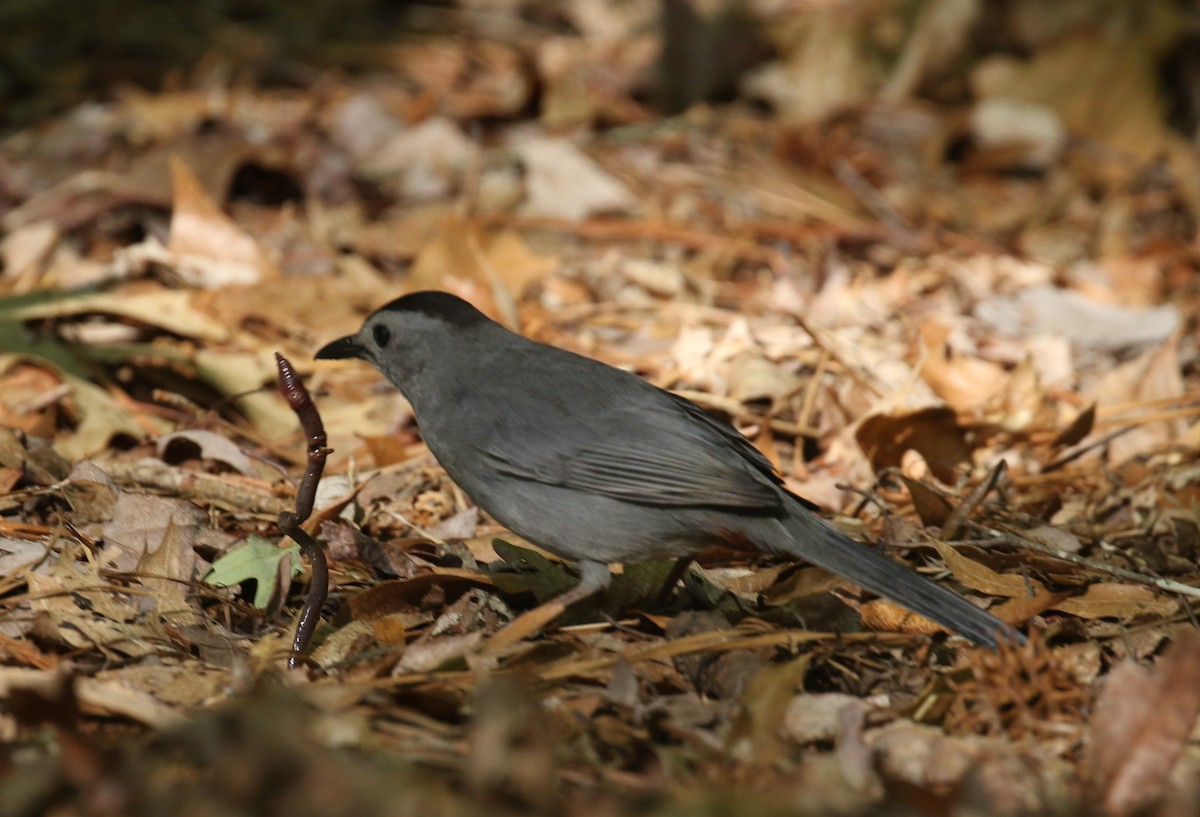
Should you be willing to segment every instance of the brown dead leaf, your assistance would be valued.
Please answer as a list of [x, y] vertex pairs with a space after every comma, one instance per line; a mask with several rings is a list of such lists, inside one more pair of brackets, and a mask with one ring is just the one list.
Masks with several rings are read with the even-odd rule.
[[1090, 720], [1085, 766], [1091, 800], [1113, 817], [1144, 813], [1165, 794], [1171, 773], [1186, 745], [1200, 711], [1200, 633], [1186, 630], [1165, 652], [1155, 668], [1145, 668], [1128, 659], [1109, 673]]
[[1149, 160], [1164, 151], [1171, 135], [1163, 111], [1164, 100], [1158, 89], [1156, 70], [1165, 52], [1178, 35], [1180, 23], [1172, 6], [1149, 9], [1135, 36], [1097, 29], [1058, 39], [1037, 50], [1036, 55], [1027, 60], [1006, 59], [1006, 70], [990, 70], [984, 84], [975, 83], [988, 96], [995, 95], [1050, 107], [1058, 113], [1070, 133], [1086, 133], [1115, 151]]
[[957, 353], [949, 345], [951, 329], [935, 321], [927, 321], [920, 327], [922, 354], [916, 361], [921, 364], [921, 376], [937, 395], [956, 411], [970, 411], [984, 405], [1002, 390], [1008, 381], [1008, 375], [1003, 368], [991, 362]]
[[[53, 638], [75, 649], [96, 650], [110, 659], [118, 655], [138, 658], [157, 653], [163, 638], [158, 631], [137, 621], [138, 612], [117, 587], [105, 584], [94, 571], [91, 577], [78, 574], [44, 575], [27, 572], [26, 579], [29, 589], [31, 610], [43, 614]], [[77, 599], [84, 599], [82, 607]]]
[[166, 576], [188, 582], [194, 577], [195, 557], [190, 551], [190, 545], [200, 528], [208, 525], [208, 517], [205, 511], [196, 505], [183, 499], [126, 491], [120, 491], [111, 518], [103, 527], [105, 562], [115, 570], [133, 573], [145, 558], [161, 548], [172, 528], [189, 543], [186, 548], [189, 556], [181, 562], [182, 551], [168, 560]]
[[1055, 593], [1047, 591], [1043, 591], [1031, 596], [1012, 598], [989, 609], [990, 613], [1003, 621], [1015, 626], [1030, 621], [1048, 610], [1055, 609], [1063, 599], [1068, 597], [1069, 593]]
[[863, 625], [867, 629], [883, 632], [897, 632], [917, 634], [932, 634], [946, 632], [944, 628], [931, 620], [883, 598], [869, 601], [861, 605], [859, 609]]
[[744, 82], [744, 93], [753, 98], [767, 101], [789, 121], [795, 123], [816, 123], [837, 110], [865, 103], [879, 87], [882, 81], [873, 58], [866, 53], [865, 22], [857, 16], [816, 10], [772, 35], [786, 44], [787, 58], [766, 64], [747, 76]]
[[490, 583], [485, 574], [460, 569], [445, 569], [436, 574], [430, 573], [410, 578], [381, 582], [350, 598], [348, 602], [349, 613], [353, 620], [373, 620], [396, 613], [411, 612], [418, 609], [426, 595], [432, 591], [443, 594], [446, 599], [453, 600], [473, 587], [491, 588]]
[[0, 465], [0, 496], [10, 493], [17, 484], [24, 476], [21, 469]]
[[804, 655], [785, 664], [765, 667], [754, 676], [747, 685], [742, 697], [742, 711], [730, 730], [726, 743], [731, 755], [758, 765], [769, 765], [778, 761], [784, 750], [779, 724], [784, 723], [791, 704], [798, 690], [803, 687], [803, 680], [811, 665], [811, 656]]
[[196, 570], [198, 559], [193, 549], [194, 531], [176, 525], [169, 519], [158, 546], [147, 550], [139, 561], [136, 569], [141, 585], [153, 594], [153, 602], [158, 615], [174, 625], [196, 625], [200, 623], [199, 617], [188, 601], [188, 592]]
[[473, 652], [484, 636], [483, 630], [476, 630], [462, 635], [447, 635], [415, 643], [404, 652], [394, 670], [394, 675], [413, 672], [431, 672], [446, 663], [464, 657]]
[[11, 230], [0, 242], [0, 266], [6, 286], [16, 293], [26, 292], [36, 287], [61, 236], [58, 226], [49, 221], [36, 221]]
[[1079, 413], [1067, 428], [1063, 429], [1053, 441], [1052, 446], [1071, 446], [1080, 442], [1090, 434], [1094, 426], [1096, 417], [1096, 403], [1091, 403], [1085, 410]]
[[1165, 341], [1178, 325], [1180, 318], [1178, 309], [1170, 304], [1151, 308], [1140, 308], [1099, 302], [1077, 291], [1045, 284], [1027, 287], [1012, 296], [996, 296], [982, 302], [976, 307], [976, 314], [990, 326], [1004, 334], [1017, 337], [1050, 334], [1068, 338], [1075, 347], [1094, 352], [1111, 352]]
[[181, 663], [167, 663], [125, 667], [103, 671], [97, 674], [96, 679], [103, 682], [117, 684], [150, 696], [156, 701], [167, 707], [191, 708], [210, 704], [224, 699], [230, 694], [227, 671], [191, 662]]
[[969, 559], [949, 544], [935, 540], [930, 540], [956, 578], [969, 588], [991, 595], [1020, 599], [1030, 598], [1032, 590], [1034, 595], [1044, 592], [1045, 588], [1037, 582], [1022, 576], [1001, 574], [976, 561]]
[[[67, 477], [71, 469], [70, 464], [63, 458], [44, 440], [35, 440], [19, 434], [11, 428], [0, 424], [0, 465], [7, 468], [19, 470], [24, 478], [31, 483], [44, 486], [53, 484]], [[0, 358], [0, 370], [3, 370], [3, 362]]]
[[840, 693], [808, 694], [802, 693], [795, 696], [788, 705], [782, 728], [793, 739], [800, 743], [833, 740], [840, 736], [844, 728], [844, 713], [849, 709], [860, 717], [872, 708], [872, 703], [862, 698]]
[[480, 147], [466, 135], [456, 123], [444, 117], [436, 116], [390, 135], [384, 143], [361, 158], [356, 169], [358, 174], [373, 182], [388, 184], [401, 199], [413, 201], [430, 201], [449, 197], [459, 185], [459, 180], [477, 164]]
[[[1118, 371], [1126, 376], [1129, 389], [1125, 402], [1139, 402], [1150, 404], [1181, 398], [1188, 392], [1183, 377], [1183, 366], [1180, 357], [1180, 344], [1183, 334], [1177, 333], [1160, 346], [1121, 366], [1103, 381], [1118, 377]], [[1139, 424], [1130, 431], [1113, 439], [1108, 445], [1108, 461], [1113, 465], [1120, 465], [1140, 455], [1159, 451], [1184, 434], [1184, 420]]]
[[325, 112], [330, 121], [328, 132], [331, 141], [346, 151], [353, 160], [360, 161], [368, 157], [404, 128], [404, 123], [389, 110], [382, 95], [366, 90], [355, 94], [333, 106]]
[[[465, 222], [452, 216], [443, 221], [438, 230], [422, 248], [413, 263], [410, 273], [410, 281], [414, 289], [444, 289], [450, 286], [462, 297], [467, 297], [462, 290], [465, 285], [471, 285], [476, 299], [489, 293], [488, 270], [481, 268], [479, 256], [472, 250], [472, 242], [477, 247], [482, 246], [478, 232]], [[456, 279], [461, 283], [456, 287], [452, 284]]]
[[1147, 586], [1104, 582], [1090, 585], [1082, 596], [1075, 596], [1056, 604], [1053, 608], [1085, 619], [1112, 618], [1127, 622], [1140, 617], [1164, 618], [1175, 614], [1179, 608], [1178, 602], [1170, 598], [1160, 596]]
[[1026, 356], [1009, 375], [1003, 387], [988, 405], [984, 418], [989, 423], [1012, 434], [1026, 434], [1032, 431], [1052, 428], [1057, 416], [1053, 402], [1042, 387], [1036, 365], [1031, 357]]
[[261, 347], [252, 352], [234, 352], [208, 348], [198, 350], [195, 356], [196, 373], [223, 394], [233, 399], [236, 406], [268, 437], [281, 437], [294, 431], [297, 425], [295, 415], [274, 389], [264, 390], [262, 385], [275, 382], [277, 371], [273, 353], [270, 349]]
[[70, 388], [64, 385], [60, 377], [45, 367], [15, 361], [13, 365], [0, 374], [0, 425], [19, 430], [36, 437], [50, 439], [54, 437], [59, 417], [59, 402], [70, 393]]
[[761, 596], [764, 603], [770, 605], [783, 605], [800, 598], [822, 594], [843, 584], [844, 580], [834, 574], [817, 567], [806, 567], [789, 572], [785, 579], [762, 590]]
[[[377, 618], [352, 621], [330, 633], [313, 653], [312, 658], [317, 665], [328, 669], [354, 658], [358, 654], [368, 649], [382, 657], [388, 655], [393, 661], [405, 647], [406, 635], [411, 629], [428, 624], [435, 617], [430, 613], [401, 612], [388, 614]], [[381, 644], [396, 648], [392, 651], [381, 650]]]
[[416, 257], [425, 245], [435, 237], [442, 224], [454, 215], [455, 209], [450, 202], [431, 202], [406, 208], [399, 214], [386, 214], [379, 220], [360, 222], [345, 226], [337, 232], [338, 244], [367, 258], [406, 262]]
[[0, 536], [0, 577], [14, 577], [22, 570], [33, 567], [44, 560], [49, 551], [49, 543], [46, 541]]
[[907, 488], [912, 499], [914, 508], [922, 524], [929, 526], [942, 526], [950, 517], [954, 509], [946, 497], [922, 481], [902, 474], [901, 479]]
[[174, 257], [174, 270], [186, 283], [202, 288], [217, 288], [232, 284], [247, 284], [278, 278], [278, 272], [266, 258], [257, 242], [226, 215], [210, 197], [184, 163], [174, 158], [171, 163], [174, 198], [168, 248]]
[[73, 376], [63, 375], [72, 390], [71, 395], [75, 409], [79, 416], [78, 424], [71, 434], [57, 436], [54, 443], [55, 450], [68, 460], [76, 461], [104, 450], [116, 435], [127, 435], [137, 439], [147, 434], [161, 431], [165, 423], [158, 418], [134, 414], [102, 388], [87, 380]]
[[855, 438], [877, 473], [887, 468], [900, 468], [906, 451], [913, 450], [920, 454], [938, 479], [948, 484], [954, 482], [955, 470], [959, 465], [970, 461], [972, 450], [966, 439], [965, 430], [959, 425], [954, 410], [942, 407], [932, 407], [913, 411], [896, 412], [886, 415], [873, 415], [864, 419], [855, 432]]
[[531, 282], [543, 277], [558, 266], [557, 258], [535, 254], [518, 234], [508, 231], [495, 233], [483, 232], [460, 219], [452, 218], [444, 221], [437, 233], [421, 250], [410, 271], [410, 283], [413, 289], [442, 289], [454, 292], [511, 326], [516, 326], [516, 301]]
[[[169, 729], [181, 725], [184, 719], [181, 713], [157, 701], [151, 696], [129, 685], [107, 678], [84, 678], [76, 678], [73, 691], [82, 709], [126, 717], [157, 729]], [[15, 689], [47, 690], [62, 683], [63, 676], [60, 671], [10, 668], [0, 668], [0, 699], [8, 699]]]
[[65, 298], [36, 301], [13, 311], [14, 317], [24, 320], [43, 318], [65, 318], [98, 313], [127, 319], [137, 323], [166, 330], [186, 338], [214, 342], [226, 341], [229, 337], [229, 328], [195, 308], [195, 294], [185, 290], [170, 290], [157, 286], [102, 292], [85, 292]]
[[939, 729], [905, 720], [900, 720], [879, 729], [868, 731], [865, 736], [869, 747], [874, 751], [879, 770], [888, 777], [924, 787], [953, 785], [959, 781], [985, 752], [962, 738], [946, 735]]

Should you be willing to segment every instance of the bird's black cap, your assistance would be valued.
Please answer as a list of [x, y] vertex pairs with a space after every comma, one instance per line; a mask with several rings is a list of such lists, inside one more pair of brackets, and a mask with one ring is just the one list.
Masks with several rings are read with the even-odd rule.
[[490, 322], [488, 317], [465, 300], [446, 292], [436, 291], [418, 291], [398, 298], [380, 308], [378, 312], [415, 312], [439, 319], [451, 325], [463, 327]]
[[[374, 315], [385, 313], [394, 314], [420, 314], [436, 319], [454, 327], [462, 328], [492, 323], [490, 318], [463, 299], [445, 292], [435, 291], [418, 291], [398, 298], [377, 310]], [[369, 349], [355, 334], [337, 339], [323, 347], [316, 353], [315, 358], [321, 360], [332, 360], [352, 358], [366, 359]]]

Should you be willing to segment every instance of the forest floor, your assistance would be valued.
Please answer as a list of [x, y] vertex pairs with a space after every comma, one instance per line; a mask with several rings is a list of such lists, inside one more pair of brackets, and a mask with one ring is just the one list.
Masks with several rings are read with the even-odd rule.
[[[1087, 26], [1018, 4], [1037, 36], [1006, 20], [1022, 48], [967, 47], [985, 21], [933, 2], [912, 20], [889, 8], [778, 10], [743, 22], [772, 47], [726, 101], [665, 116], [649, 102], [661, 46], [651, 3], [577, 4], [473, 27], [468, 2], [459, 28], [390, 45], [370, 72], [313, 71], [302, 86], [279, 89], [211, 64], [157, 92], [126, 89], [5, 138], [0, 160], [0, 814], [520, 815], [1194, 813], [1200, 800], [1200, 637], [1194, 612], [1200, 595], [1200, 370], [1196, 340], [1200, 153], [1172, 122], [1160, 68], [1178, 40], [1155, 14]], [[404, 399], [365, 363], [313, 361], [313, 352], [401, 293], [430, 288], [454, 292], [526, 335], [634, 371], [732, 423], [841, 528], [984, 606], [1028, 635], [1027, 646], [982, 650], [815, 567], [711, 548], [669, 587], [670, 562], [623, 565], [609, 591], [507, 645], [491, 641], [509, 620], [572, 585], [575, 568], [515, 537], [476, 508], [432, 459]], [[276, 389], [276, 352], [289, 359], [313, 396], [332, 448], [308, 528], [327, 549], [332, 583], [310, 656], [290, 671], [286, 659], [312, 573], [277, 521], [293, 504], [307, 453], [296, 415]], [[734, 23], [696, 21], [675, 75], [734, 52]]]

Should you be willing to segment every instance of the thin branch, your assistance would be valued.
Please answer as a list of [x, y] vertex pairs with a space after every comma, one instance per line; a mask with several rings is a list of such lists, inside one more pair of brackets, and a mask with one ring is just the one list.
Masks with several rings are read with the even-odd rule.
[[971, 514], [1006, 474], [1007, 470], [1006, 461], [1000, 460], [987, 477], [975, 486], [950, 514], [943, 525], [942, 538], [948, 541], [954, 541], [960, 537]]
[[987, 544], [1008, 544], [1048, 554], [1054, 557], [1092, 570], [1109, 574], [1118, 578], [1155, 587], [1164, 591], [1192, 597], [1200, 597], [1200, 587], [1185, 584], [1172, 580], [1129, 570], [1077, 555], [1051, 546], [1030, 538], [1009, 532], [1000, 531], [971, 523], [972, 526], [989, 535]]

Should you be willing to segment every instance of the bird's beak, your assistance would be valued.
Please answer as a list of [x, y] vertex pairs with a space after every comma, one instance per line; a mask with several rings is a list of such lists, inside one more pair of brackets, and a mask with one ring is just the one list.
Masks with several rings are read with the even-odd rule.
[[346, 336], [330, 343], [320, 349], [315, 355], [315, 359], [322, 360], [334, 360], [352, 358], [363, 358], [365, 350], [355, 336]]

